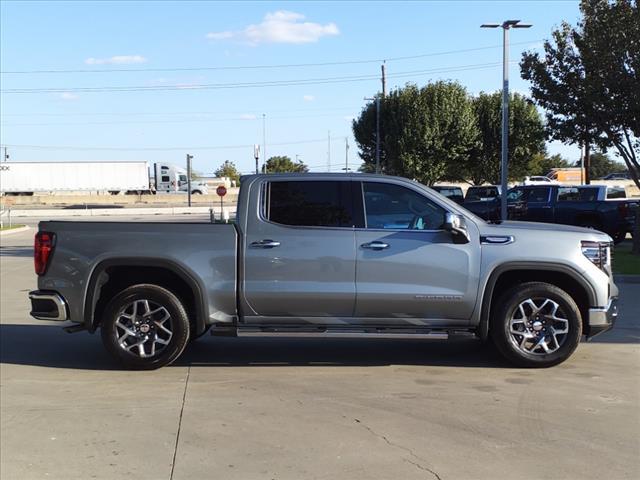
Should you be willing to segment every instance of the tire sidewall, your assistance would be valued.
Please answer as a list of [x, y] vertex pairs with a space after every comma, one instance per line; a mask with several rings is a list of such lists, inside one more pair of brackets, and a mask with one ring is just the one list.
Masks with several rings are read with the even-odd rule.
[[[183, 351], [188, 341], [190, 333], [189, 321], [185, 310], [179, 299], [169, 291], [161, 287], [153, 285], [136, 285], [126, 289], [112, 299], [107, 306], [104, 312], [101, 323], [101, 334], [103, 342], [108, 351], [126, 368], [135, 369], [155, 369], [172, 363]], [[142, 358], [121, 348], [118, 343], [115, 334], [115, 324], [122, 307], [134, 301], [147, 299], [166, 308], [171, 317], [172, 327], [173, 332], [169, 344], [165, 346], [161, 353], [153, 357]]]
[[[520, 366], [531, 367], [546, 367], [555, 365], [564, 361], [572, 354], [579, 344], [582, 333], [582, 320], [579, 309], [573, 300], [566, 292], [550, 284], [534, 284], [536, 285], [515, 287], [504, 295], [500, 302], [499, 312], [492, 328], [492, 336], [496, 345], [503, 355]], [[562, 346], [557, 351], [547, 354], [534, 354], [523, 352], [511, 338], [510, 327], [510, 321], [520, 303], [529, 298], [547, 298], [558, 303], [560, 307], [566, 316], [569, 323], [569, 331]]]

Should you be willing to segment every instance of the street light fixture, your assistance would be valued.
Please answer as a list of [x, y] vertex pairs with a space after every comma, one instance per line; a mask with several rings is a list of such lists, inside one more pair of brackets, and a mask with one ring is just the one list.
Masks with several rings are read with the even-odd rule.
[[530, 28], [532, 24], [521, 24], [519, 20], [505, 20], [502, 24], [496, 23], [486, 23], [481, 25], [481, 28], [503, 28], [503, 81], [502, 104], [502, 141], [501, 164], [501, 220], [507, 220], [507, 200], [506, 195], [507, 189], [508, 167], [508, 136], [509, 114], [509, 77], [508, 73], [509, 51], [509, 38], [508, 31], [512, 28]]

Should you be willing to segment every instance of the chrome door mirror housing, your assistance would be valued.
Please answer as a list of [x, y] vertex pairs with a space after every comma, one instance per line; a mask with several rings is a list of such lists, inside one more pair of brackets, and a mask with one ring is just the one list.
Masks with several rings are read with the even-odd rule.
[[469, 243], [470, 239], [465, 220], [462, 215], [446, 211], [443, 225], [443, 229], [451, 233], [454, 241], [454, 243]]

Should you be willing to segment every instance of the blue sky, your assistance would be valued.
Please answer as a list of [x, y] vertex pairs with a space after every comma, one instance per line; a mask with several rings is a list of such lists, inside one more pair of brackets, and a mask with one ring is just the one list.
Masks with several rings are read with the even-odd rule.
[[[579, 17], [578, 1], [320, 2], [107, 2], [33, 2], [3, 1], [0, 5], [2, 91], [0, 143], [8, 146], [12, 161], [83, 160], [127, 160], [168, 161], [183, 165], [186, 152], [194, 155], [194, 169], [209, 174], [226, 159], [234, 161], [243, 173], [254, 169], [252, 144], [263, 143], [263, 113], [266, 119], [266, 154], [297, 156], [316, 171], [327, 170], [329, 131], [332, 170], [337, 170], [345, 165], [345, 138], [350, 138], [349, 165], [360, 165], [351, 132], [350, 120], [359, 113], [367, 98], [379, 90], [380, 59], [387, 59], [388, 89], [411, 81], [421, 85], [433, 80], [458, 80], [472, 93], [498, 90], [501, 85], [501, 30], [479, 29], [479, 24], [513, 18], [534, 24], [532, 29], [511, 31], [511, 88], [527, 94], [529, 85], [520, 79], [517, 63], [523, 50], [537, 48], [563, 20], [575, 23]], [[579, 158], [579, 149], [553, 143], [548, 150], [571, 159]], [[228, 85], [307, 80], [309, 84], [232, 88]], [[215, 69], [211, 67], [245, 67], [346, 62], [339, 65], [269, 68]], [[105, 91], [103, 87], [136, 87], [137, 91]], [[9, 93], [21, 89], [55, 89], [47, 92]], [[64, 69], [65, 73], [9, 73], [42, 71]], [[349, 81], [325, 81], [339, 77], [359, 77]], [[100, 87], [96, 93], [76, 89]]]

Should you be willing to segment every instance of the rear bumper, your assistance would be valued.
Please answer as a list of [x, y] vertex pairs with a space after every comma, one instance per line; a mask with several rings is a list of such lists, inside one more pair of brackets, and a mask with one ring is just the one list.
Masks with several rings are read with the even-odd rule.
[[67, 304], [63, 297], [58, 293], [53, 291], [41, 291], [39, 290], [30, 292], [29, 296], [31, 303], [31, 310], [30, 315], [35, 318], [40, 320], [57, 321], [66, 321], [69, 317]]
[[616, 297], [610, 299], [608, 305], [604, 307], [595, 307], [589, 309], [587, 339], [591, 338], [612, 328], [614, 325], [618, 315], [618, 308], [617, 306], [618, 298]]

